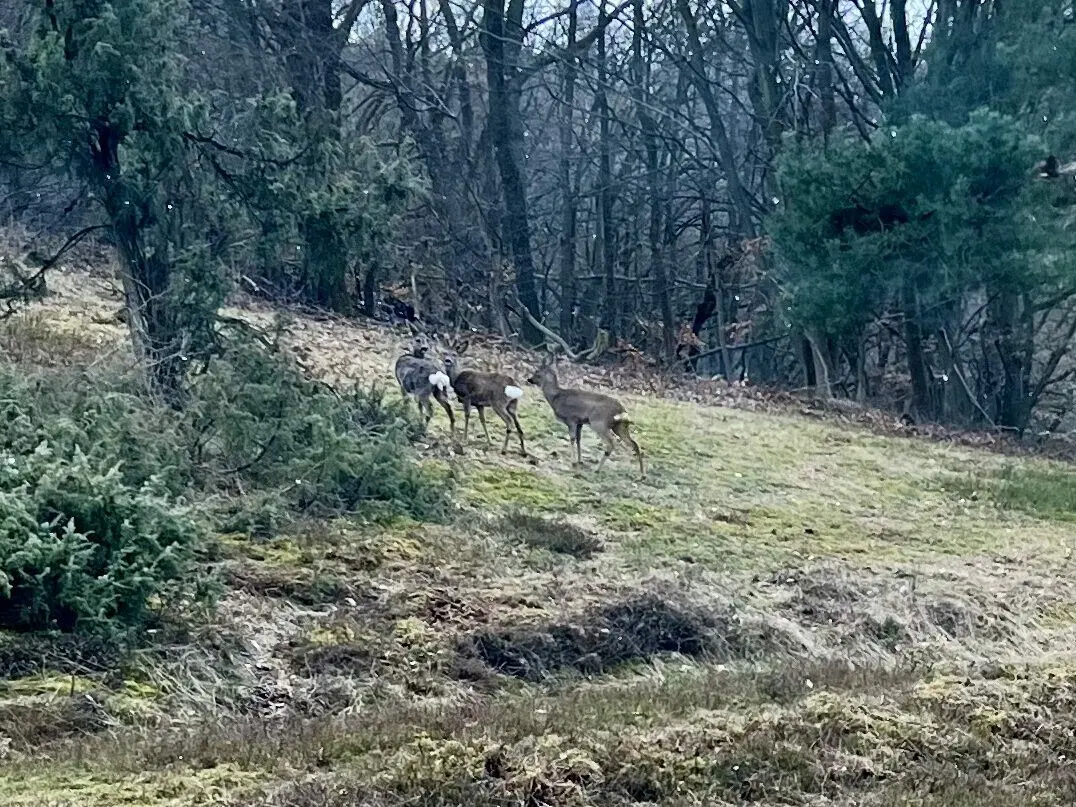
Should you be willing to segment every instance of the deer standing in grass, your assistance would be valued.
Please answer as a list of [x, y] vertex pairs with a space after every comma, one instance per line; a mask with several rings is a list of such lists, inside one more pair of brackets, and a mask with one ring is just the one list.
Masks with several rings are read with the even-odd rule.
[[597, 392], [579, 389], [560, 387], [552, 362], [546, 362], [527, 379], [529, 383], [540, 387], [556, 418], [567, 426], [570, 440], [576, 451], [576, 463], [581, 465], [581, 434], [583, 424], [588, 425], [605, 443], [605, 451], [595, 471], [600, 471], [615, 447], [614, 435], [626, 444], [630, 445], [638, 462], [641, 476], [645, 478], [645, 472], [642, 449], [629, 433], [630, 420], [623, 405], [613, 397]]
[[444, 356], [444, 365], [453, 390], [463, 406], [465, 418], [463, 437], [463, 443], [467, 441], [471, 408], [476, 408], [488, 445], [492, 445], [484, 415], [485, 408], [491, 408], [506, 425], [505, 439], [500, 453], [506, 453], [513, 429], [518, 436], [521, 456], [527, 457], [522, 429], [517, 416], [518, 404], [524, 393], [512, 377], [501, 373], [493, 373], [462, 369], [460, 365], [460, 356], [466, 352], [469, 343], [465, 342]]
[[396, 360], [394, 371], [402, 394], [405, 398], [411, 396], [416, 399], [420, 413], [424, 416], [427, 427], [432, 418], [433, 412], [430, 397], [435, 398], [448, 415], [451, 433], [454, 437], [454, 414], [448, 398], [450, 380], [434, 361], [426, 357], [430, 344], [428, 338], [423, 334], [417, 334], [412, 342], [409, 352]]

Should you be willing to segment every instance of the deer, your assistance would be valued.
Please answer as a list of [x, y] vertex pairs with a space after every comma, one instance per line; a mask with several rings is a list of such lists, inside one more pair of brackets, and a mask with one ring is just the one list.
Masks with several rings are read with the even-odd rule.
[[528, 383], [539, 386], [557, 419], [568, 427], [570, 443], [576, 448], [576, 464], [581, 464], [581, 441], [582, 425], [588, 425], [601, 438], [605, 445], [604, 453], [595, 471], [599, 473], [615, 447], [614, 434], [622, 442], [630, 445], [638, 461], [641, 478], [646, 476], [642, 449], [629, 433], [630, 419], [624, 406], [615, 398], [599, 392], [560, 386], [553, 363], [550, 359], [544, 363], [527, 379]]
[[506, 425], [505, 439], [500, 453], [506, 453], [513, 429], [518, 436], [521, 456], [527, 457], [523, 432], [517, 416], [518, 403], [525, 393], [510, 375], [465, 369], [460, 366], [460, 358], [467, 350], [470, 341], [465, 341], [444, 356], [444, 366], [452, 388], [463, 407], [465, 419], [462, 442], [467, 443], [470, 413], [472, 408], [476, 408], [485, 436], [487, 445], [492, 446], [484, 414], [485, 407], [491, 408]]
[[451, 385], [449, 378], [434, 361], [426, 357], [430, 344], [428, 337], [421, 333], [415, 335], [408, 352], [397, 359], [394, 370], [395, 376], [405, 400], [410, 396], [416, 399], [420, 413], [425, 417], [425, 424], [427, 428], [433, 414], [430, 397], [435, 398], [447, 414], [450, 422], [450, 434], [455, 435], [453, 410], [447, 396]]

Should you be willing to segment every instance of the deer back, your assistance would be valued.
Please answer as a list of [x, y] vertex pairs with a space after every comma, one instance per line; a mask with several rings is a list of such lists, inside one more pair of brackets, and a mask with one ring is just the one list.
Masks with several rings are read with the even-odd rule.
[[500, 401], [507, 399], [506, 388], [515, 386], [514, 380], [505, 374], [484, 372], [473, 370], [460, 370], [453, 380], [453, 389], [458, 397], [466, 400], [471, 404], [487, 406]]
[[430, 376], [440, 371], [439, 367], [431, 360], [410, 355], [400, 356], [396, 363], [395, 370], [396, 378], [406, 393], [415, 395], [428, 394], [432, 391]]
[[606, 425], [612, 422], [617, 415], [623, 414], [626, 410], [620, 402], [610, 396], [595, 391], [567, 388], [559, 388], [549, 400], [550, 406], [558, 418], [574, 423], [588, 423], [598, 425]]

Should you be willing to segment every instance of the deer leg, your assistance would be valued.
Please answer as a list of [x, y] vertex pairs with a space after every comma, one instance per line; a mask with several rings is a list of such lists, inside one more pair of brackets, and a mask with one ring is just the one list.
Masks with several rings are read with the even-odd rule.
[[488, 432], [488, 429], [484, 415], [484, 406], [476, 406], [478, 413], [480, 422], [482, 426], [488, 446], [493, 446]]
[[424, 417], [427, 428], [432, 417], [432, 405], [429, 400], [429, 396], [423, 395], [418, 400], [420, 412]]
[[612, 453], [615, 447], [615, 442], [608, 427], [601, 430], [596, 430], [605, 445], [605, 449], [602, 457], [596, 469], [596, 473], [601, 470], [605, 462]]
[[434, 396], [443, 409], [445, 410], [450, 422], [450, 433], [453, 439], [455, 437], [454, 414], [450, 402], [448, 401], [444, 392], [438, 391]]
[[516, 407], [514, 403], [509, 406], [507, 410], [511, 417], [520, 442], [520, 449], [522, 456], [526, 457], [527, 455], [525, 448], [523, 432], [516, 413]]
[[576, 464], [582, 464], [581, 455], [581, 443], [582, 423], [576, 423], [574, 426], [574, 445], [575, 443], [577, 457]]
[[497, 415], [504, 422], [506, 429], [504, 441], [501, 451], [502, 454], [506, 454], [508, 445], [512, 432], [512, 422], [507, 409], [502, 409], [495, 406], [494, 410]]
[[468, 437], [469, 422], [471, 409], [470, 403], [464, 398], [463, 404], [465, 419], [463, 434], [463, 443], [466, 444]]
[[624, 442], [631, 446], [632, 450], [638, 461], [641, 477], [645, 477], [645, 471], [642, 450], [638, 443], [631, 437], [628, 424], [623, 422], [619, 422], [613, 426], [614, 433]]

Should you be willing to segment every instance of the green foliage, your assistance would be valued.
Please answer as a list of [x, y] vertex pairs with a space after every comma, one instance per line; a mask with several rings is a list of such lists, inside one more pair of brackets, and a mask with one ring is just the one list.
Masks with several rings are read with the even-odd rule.
[[408, 204], [423, 193], [425, 187], [400, 149], [385, 155], [369, 137], [347, 137], [336, 124], [319, 116], [303, 118], [290, 94], [278, 91], [256, 100], [248, 114], [249, 128], [255, 132], [252, 152], [256, 158], [236, 175], [236, 183], [261, 225], [256, 257], [269, 281], [281, 290], [302, 295], [309, 303], [344, 311], [350, 310], [361, 267], [382, 263], [401, 216]]
[[149, 406], [138, 378], [120, 375], [92, 376], [65, 371], [30, 373], [7, 367], [0, 372], [0, 422], [3, 426], [0, 449], [14, 455], [29, 455], [45, 442], [57, 456], [70, 456], [80, 450], [95, 467], [115, 468], [126, 485], [136, 489], [153, 479], [175, 497], [188, 489], [193, 479], [189, 454], [179, 437], [177, 416], [173, 412]]
[[157, 417], [136, 395], [122, 390], [102, 393], [55, 375], [26, 380], [7, 370], [0, 375], [4, 432], [0, 455], [0, 626], [22, 629], [54, 628], [91, 633], [106, 633], [142, 626], [159, 606], [174, 606], [208, 594], [191, 564], [201, 533], [194, 520], [175, 500], [175, 493], [186, 486], [189, 474], [181, 447], [165, 427], [168, 414]]
[[380, 390], [355, 389], [342, 396], [304, 377], [295, 367], [257, 347], [239, 345], [194, 382], [184, 424], [193, 460], [203, 486], [217, 479], [240, 478], [253, 487], [274, 492], [288, 511], [321, 515], [357, 511], [369, 516], [406, 514], [420, 519], [437, 517], [446, 511], [445, 482], [414, 462], [407, 444], [422, 428], [397, 397], [386, 398]]
[[1050, 151], [1068, 156], [1076, 146], [1076, 27], [1072, 23], [1072, 3], [1067, 0], [1028, 0], [1018, 3], [994, 4], [992, 9], [984, 5], [935, 34], [925, 51], [926, 74], [889, 108], [890, 119], [898, 122], [917, 112], [958, 126], [966, 122], [973, 111], [986, 107], [1015, 118], [1028, 132], [1040, 136]]
[[209, 130], [205, 105], [185, 80], [181, 45], [190, 21], [184, 0], [57, 0], [39, 12], [36, 31], [22, 50], [9, 49], [0, 63], [0, 120], [12, 124], [24, 149], [23, 162], [44, 162], [69, 171], [98, 205], [123, 262], [126, 292], [137, 308], [130, 324], [147, 371], [163, 393], [171, 395], [180, 387], [189, 357], [210, 354], [214, 348], [212, 321], [225, 289], [219, 260], [229, 239], [234, 210], [226, 195], [208, 180], [216, 174], [211, 158], [199, 153], [199, 131]]
[[[825, 150], [809, 145], [788, 150], [778, 165], [781, 205], [769, 221], [782, 269], [781, 277], [794, 320], [832, 335], [854, 335], [862, 324], [879, 314], [907, 281], [913, 283], [927, 302], [943, 303], [957, 291], [986, 282], [993, 287], [1031, 288], [1045, 280], [1046, 264], [1020, 259], [1043, 244], [1043, 224], [1032, 216], [1033, 190], [1026, 178], [1040, 150], [1038, 143], [1009, 118], [987, 111], [973, 113], [966, 124], [956, 127], [916, 115], [904, 126], [890, 128], [872, 143], [843, 142]], [[898, 209], [908, 220], [875, 226]], [[849, 219], [867, 231], [856, 232]]]
[[0, 368], [0, 586], [0, 627], [110, 633], [144, 627], [159, 609], [204, 601], [211, 592], [192, 563], [212, 514], [204, 510], [198, 518], [179, 504], [181, 498], [204, 497], [238, 481], [249, 494], [240, 513], [223, 514], [232, 528], [268, 534], [299, 512], [320, 516], [355, 512], [371, 517], [404, 515], [433, 519], [446, 512], [446, 481], [415, 463], [408, 443], [423, 427], [397, 397], [358, 388], [342, 396], [302, 376], [298, 369], [260, 347], [241, 343], [192, 381], [183, 412], [162, 408], [143, 393], [136, 380], [106, 373], [92, 378], [66, 371], [35, 374]]
[[173, 505], [163, 485], [151, 480], [138, 489], [127, 486], [116, 468], [106, 468], [92, 462], [79, 450], [68, 456], [58, 455], [44, 442], [33, 453], [0, 455], [0, 595], [0, 625], [11, 628], [95, 632], [142, 625], [154, 605], [174, 605], [195, 594], [196, 582], [191, 563], [200, 532], [192, 519]]

